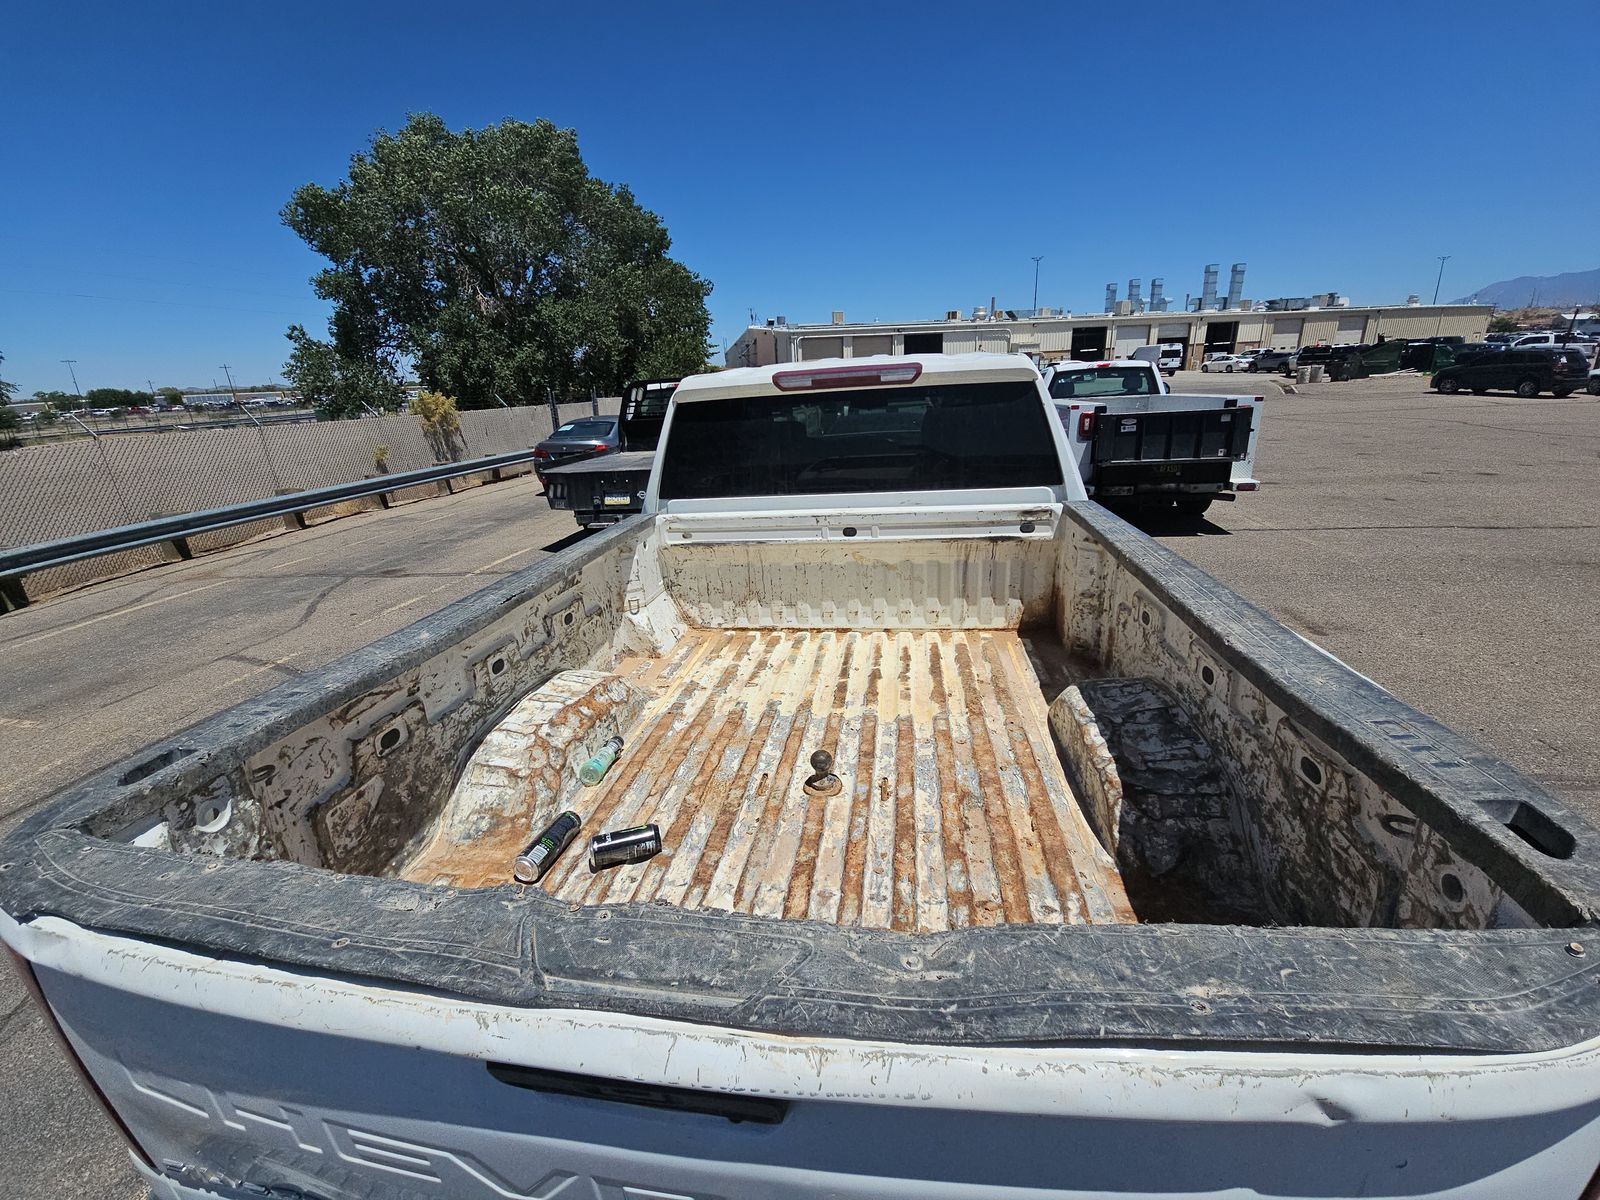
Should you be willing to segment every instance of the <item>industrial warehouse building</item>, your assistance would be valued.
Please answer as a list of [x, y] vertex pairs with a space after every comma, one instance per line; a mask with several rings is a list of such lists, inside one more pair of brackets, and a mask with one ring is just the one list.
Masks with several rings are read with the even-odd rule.
[[1403, 305], [1352, 306], [1330, 293], [1325, 306], [1298, 301], [1273, 301], [1271, 309], [1245, 301], [1241, 307], [1181, 312], [1131, 311], [1127, 300], [1115, 306], [1118, 311], [1089, 315], [991, 313], [981, 308], [968, 318], [953, 310], [941, 321], [847, 323], [839, 311], [828, 324], [788, 324], [783, 317], [748, 328], [726, 351], [727, 366], [761, 366], [775, 363], [880, 354], [962, 353], [979, 351], [1027, 353], [1045, 361], [1126, 356], [1141, 345], [1181, 343], [1186, 368], [1196, 369], [1207, 354], [1265, 347], [1290, 349], [1317, 344], [1358, 344], [1393, 338], [1412, 340], [1449, 335], [1476, 342], [1484, 338], [1493, 309], [1491, 305], [1424, 305], [1412, 300]]

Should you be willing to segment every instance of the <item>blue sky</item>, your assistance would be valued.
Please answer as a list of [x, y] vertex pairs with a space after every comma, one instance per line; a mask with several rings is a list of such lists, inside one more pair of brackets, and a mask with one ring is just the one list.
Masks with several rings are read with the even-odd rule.
[[1506, 277], [1590, 268], [1600, 259], [1586, 231], [1596, 202], [1592, 4], [1542, 4], [1536, 30], [1494, 4], [686, 4], [23, 4], [9, 6], [0, 44], [0, 352], [23, 393], [70, 385], [60, 359], [75, 358], [82, 386], [208, 385], [228, 362], [242, 386], [276, 376], [291, 320], [320, 331], [326, 314], [306, 281], [320, 264], [276, 216], [294, 186], [342, 179], [350, 155], [413, 111], [434, 110], [456, 128], [539, 116], [576, 129], [592, 172], [630, 187], [668, 223], [677, 255], [716, 286], [710, 302], [719, 344], [757, 317], [905, 319], [988, 303], [1029, 305], [1036, 253], [1041, 255], [1040, 303], [1098, 311], [1106, 281], [1164, 276], [1169, 297], [1198, 291], [1204, 264], [1246, 262], [1252, 298], [1338, 289], [1363, 302], [1432, 296], [1438, 254], [1447, 254], [1445, 298]]

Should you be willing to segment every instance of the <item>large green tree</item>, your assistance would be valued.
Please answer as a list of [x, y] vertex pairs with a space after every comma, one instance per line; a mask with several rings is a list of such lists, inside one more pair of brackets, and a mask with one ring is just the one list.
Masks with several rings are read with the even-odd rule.
[[317, 293], [335, 304], [328, 343], [345, 375], [360, 363], [396, 379], [401, 363], [410, 364], [424, 385], [455, 397], [463, 408], [533, 402], [545, 397], [615, 392], [631, 377], [675, 375], [698, 370], [705, 360], [709, 336], [708, 284], [668, 254], [671, 241], [660, 218], [640, 207], [627, 187], [610, 185], [589, 175], [573, 133], [542, 119], [532, 124], [514, 121], [456, 134], [434, 115], [416, 115], [396, 135], [378, 134], [367, 152], [353, 156], [348, 179], [330, 189], [311, 183], [297, 190], [283, 212], [283, 221], [332, 264], [314, 278]]

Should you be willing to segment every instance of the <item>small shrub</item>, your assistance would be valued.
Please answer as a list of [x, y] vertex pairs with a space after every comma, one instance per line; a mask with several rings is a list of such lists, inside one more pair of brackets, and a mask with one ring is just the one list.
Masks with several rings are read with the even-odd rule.
[[455, 399], [437, 392], [421, 392], [410, 401], [411, 412], [419, 418], [424, 432], [438, 462], [458, 461], [465, 448]]

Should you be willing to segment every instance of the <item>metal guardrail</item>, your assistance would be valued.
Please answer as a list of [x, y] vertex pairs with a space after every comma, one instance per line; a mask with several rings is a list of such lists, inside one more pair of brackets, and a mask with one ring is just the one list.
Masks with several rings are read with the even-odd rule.
[[186, 540], [192, 536], [267, 519], [290, 516], [348, 501], [386, 495], [405, 489], [532, 462], [534, 450], [530, 449], [489, 456], [213, 508], [0, 551], [0, 613], [27, 606], [29, 601], [20, 580], [30, 573], [119, 552], [167, 543], [184, 559], [193, 557]]

